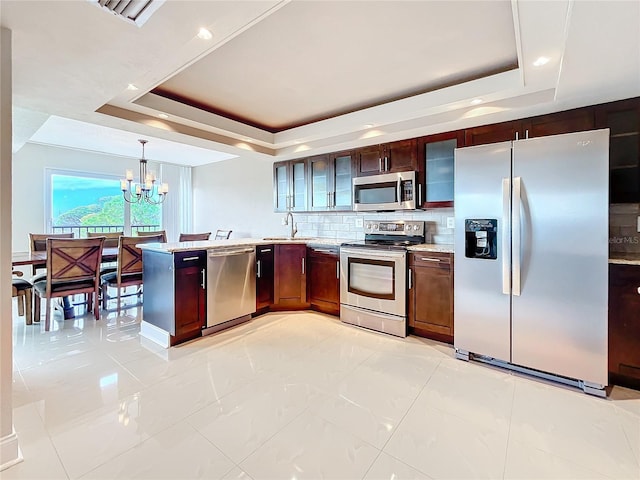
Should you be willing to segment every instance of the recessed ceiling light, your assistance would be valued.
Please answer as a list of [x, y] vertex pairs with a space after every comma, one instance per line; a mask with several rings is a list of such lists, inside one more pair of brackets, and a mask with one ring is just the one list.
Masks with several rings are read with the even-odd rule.
[[170, 117], [167, 114], [161, 113], [157, 115], [159, 116], [159, 117], [164, 119], [168, 119]]
[[133, 91], [139, 90], [138, 89], [138, 87], [133, 84], [128, 84], [127, 89]]
[[374, 124], [368, 123], [370, 124], [366, 124], [365, 123], [364, 128], [373, 128], [374, 126]]
[[211, 39], [213, 36], [211, 32], [207, 29], [203, 27], [201, 28], [200, 28], [198, 33], [197, 35], [200, 39], [207, 40]]
[[549, 62], [550, 59], [547, 57], [541, 56], [533, 62], [533, 65], [537, 67], [542, 66]]
[[481, 98], [475, 98], [470, 102], [472, 106], [473, 105], [477, 105], [483, 103], [483, 99]]

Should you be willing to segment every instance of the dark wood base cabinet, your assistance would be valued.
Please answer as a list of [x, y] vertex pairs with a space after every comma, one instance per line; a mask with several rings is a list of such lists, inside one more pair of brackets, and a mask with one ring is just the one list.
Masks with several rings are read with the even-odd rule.
[[256, 248], [256, 315], [266, 313], [274, 302], [274, 245], [259, 245]]
[[640, 389], [640, 265], [631, 265], [609, 264], [609, 320], [608, 347], [610, 384]]
[[331, 248], [307, 247], [307, 258], [308, 266], [307, 270], [308, 286], [308, 296], [311, 307], [314, 310], [333, 315], [339, 315], [340, 307], [340, 283], [339, 260], [339, 251], [337, 247]]
[[409, 256], [409, 276], [408, 313], [409, 333], [448, 343], [453, 343], [454, 326], [453, 321], [453, 255], [448, 253], [412, 252]]
[[198, 251], [178, 252], [174, 254], [143, 250], [144, 272], [144, 284], [143, 288], [144, 300], [144, 321], [156, 326], [166, 331], [171, 335], [170, 344], [174, 345], [200, 336], [206, 321], [206, 251]]
[[271, 310], [295, 310], [308, 309], [310, 306], [307, 299], [306, 272], [306, 244], [280, 244], [275, 246], [274, 269], [274, 300]]

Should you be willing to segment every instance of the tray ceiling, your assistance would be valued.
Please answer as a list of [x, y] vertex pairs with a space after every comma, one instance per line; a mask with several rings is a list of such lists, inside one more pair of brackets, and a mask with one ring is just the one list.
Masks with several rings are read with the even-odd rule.
[[511, 3], [507, 1], [433, 2], [342, 2], [291, 2], [266, 18], [159, 85], [151, 92], [161, 96], [273, 132], [280, 131], [317, 121], [517, 68], [518, 61]]

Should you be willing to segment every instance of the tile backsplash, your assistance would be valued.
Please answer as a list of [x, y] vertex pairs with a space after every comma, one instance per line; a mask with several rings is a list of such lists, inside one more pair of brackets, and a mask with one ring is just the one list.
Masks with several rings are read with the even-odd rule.
[[638, 224], [638, 218], [640, 215], [640, 204], [610, 204], [609, 229], [609, 249], [611, 253], [640, 253], [640, 234], [637, 230]]
[[340, 212], [330, 213], [324, 212], [294, 214], [294, 220], [297, 224], [298, 236], [345, 239], [350, 240], [364, 240], [364, 228], [356, 225], [356, 219], [360, 218], [364, 220], [425, 220], [426, 238], [426, 243], [449, 244], [454, 243], [454, 229], [447, 227], [447, 217], [454, 217], [454, 208], [441, 208], [428, 210], [371, 213], [373, 212]]

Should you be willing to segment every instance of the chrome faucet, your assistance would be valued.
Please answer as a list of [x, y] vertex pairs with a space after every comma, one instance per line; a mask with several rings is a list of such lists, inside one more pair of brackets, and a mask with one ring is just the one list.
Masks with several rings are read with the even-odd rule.
[[284, 220], [283, 224], [285, 225], [289, 225], [290, 227], [290, 233], [289, 238], [293, 239], [295, 235], [297, 232], [297, 224], [294, 224], [292, 211], [288, 211]]

